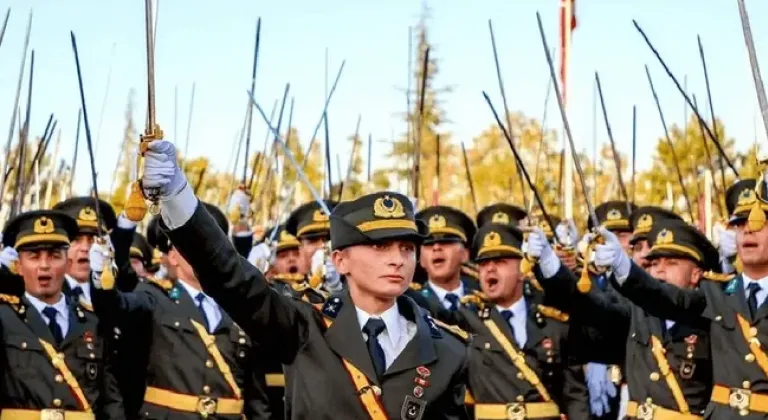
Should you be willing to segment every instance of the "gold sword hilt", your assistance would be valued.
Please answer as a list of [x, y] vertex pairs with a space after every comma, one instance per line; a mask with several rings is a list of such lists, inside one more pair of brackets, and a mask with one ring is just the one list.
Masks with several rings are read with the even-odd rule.
[[[144, 219], [148, 209], [151, 214], [155, 215], [160, 212], [159, 193], [159, 189], [155, 188], [144, 190], [142, 183], [144, 172], [144, 157], [148, 149], [149, 144], [153, 141], [163, 139], [163, 131], [156, 123], [151, 130], [147, 130], [140, 138], [139, 151], [137, 156], [136, 175], [136, 180], [131, 184], [131, 188], [129, 196], [126, 202], [125, 210], [126, 216], [131, 221], [138, 222]], [[146, 200], [148, 200], [152, 203], [147, 207]]]

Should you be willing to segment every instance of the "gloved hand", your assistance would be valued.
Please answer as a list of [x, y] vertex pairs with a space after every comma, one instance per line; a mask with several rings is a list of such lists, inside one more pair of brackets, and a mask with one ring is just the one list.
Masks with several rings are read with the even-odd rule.
[[11, 269], [15, 263], [19, 259], [18, 252], [12, 247], [9, 246], [4, 248], [0, 254], [0, 263], [7, 268]]
[[324, 248], [320, 248], [315, 251], [311, 258], [310, 263], [310, 276], [319, 275], [324, 277], [325, 273], [326, 265]]
[[241, 216], [246, 216], [248, 213], [250, 205], [250, 199], [248, 195], [244, 191], [240, 189], [236, 189], [231, 196], [229, 201], [227, 214], [231, 214], [235, 211], [238, 211]]
[[528, 234], [527, 245], [527, 254], [531, 257], [538, 259], [538, 264], [542, 273], [545, 278], [549, 278], [555, 275], [559, 269], [561, 264], [559, 259], [552, 248], [545, 234], [541, 228], [536, 227]]
[[252, 248], [248, 256], [247, 260], [258, 269], [263, 273], [266, 273], [271, 263], [272, 255], [272, 250], [265, 242], [261, 242]]
[[187, 185], [187, 181], [177, 164], [176, 150], [174, 144], [165, 140], [157, 140], [149, 143], [144, 162], [144, 174], [142, 184], [145, 194], [150, 194], [157, 193], [160, 199], [168, 199], [176, 195]]
[[338, 273], [335, 266], [331, 260], [327, 259], [324, 268], [325, 272], [324, 281], [324, 287], [327, 291], [332, 292], [340, 291], [343, 286], [341, 282], [341, 277]]
[[736, 235], [736, 231], [732, 230], [728, 230], [723, 228], [718, 225], [716, 229], [720, 228], [717, 233], [719, 238], [719, 243], [718, 250], [722, 261], [723, 260], [727, 260], [733, 257], [737, 254]]
[[604, 240], [604, 244], [597, 244], [595, 247], [594, 259], [597, 266], [608, 267], [613, 271], [618, 281], [622, 282], [628, 277], [631, 266], [631, 260], [623, 248], [617, 236], [604, 227], [600, 227], [599, 231]]
[[616, 387], [608, 378], [608, 369], [607, 365], [595, 363], [588, 363], [586, 367], [586, 377], [589, 395], [590, 409], [591, 413], [599, 417], [610, 412], [609, 398], [615, 397], [617, 392]]
[[117, 222], [117, 227], [121, 229], [128, 230], [135, 230], [137, 226], [137, 223], [132, 221], [125, 216], [124, 212], [122, 212], [118, 215]]
[[579, 239], [578, 232], [576, 228], [575, 223], [571, 220], [567, 220], [559, 224], [555, 229], [557, 239], [560, 244], [561, 245], [566, 247], [575, 248], [577, 247]]
[[94, 242], [89, 249], [89, 259], [91, 271], [97, 274], [99, 274], [103, 272], [110, 259], [110, 254], [114, 252], [111, 242], [108, 237], [103, 243]]

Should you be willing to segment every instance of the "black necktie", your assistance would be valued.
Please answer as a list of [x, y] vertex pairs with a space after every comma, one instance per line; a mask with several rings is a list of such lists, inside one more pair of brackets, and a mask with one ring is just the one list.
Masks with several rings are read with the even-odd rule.
[[80, 286], [76, 286], [71, 289], [71, 294], [74, 301], [74, 302], [78, 302], [80, 301], [80, 297], [84, 295], [84, 293], [81, 287]]
[[501, 310], [501, 315], [505, 321], [508, 327], [512, 333], [513, 338], [514, 336], [514, 329], [510, 321], [513, 317], [514, 315], [512, 311], [510, 310]]
[[203, 302], [205, 299], [205, 295], [201, 292], [195, 296], [195, 300], [197, 301], [197, 305], [198, 309], [200, 312], [206, 328], [209, 332], [210, 328], [206, 312], [203, 307]]
[[445, 299], [446, 300], [450, 303], [450, 307], [447, 309], [454, 311], [458, 309], [459, 297], [459, 296], [453, 293], [450, 293], [446, 294]]
[[49, 321], [48, 326], [57, 345], [59, 345], [63, 340], [63, 333], [61, 328], [59, 324], [56, 319], [57, 310], [54, 307], [48, 306], [43, 309], [43, 314]]
[[380, 319], [370, 318], [366, 323], [362, 330], [367, 336], [367, 344], [368, 350], [378, 377], [382, 376], [386, 368], [386, 361], [383, 349], [378, 341], [378, 337], [386, 328], [384, 321]]
[[761, 290], [761, 286], [757, 283], [753, 282], [748, 285], [748, 289], [749, 295], [747, 301], [749, 308], [751, 317], [754, 319], [758, 309], [757, 298], [756, 294]]

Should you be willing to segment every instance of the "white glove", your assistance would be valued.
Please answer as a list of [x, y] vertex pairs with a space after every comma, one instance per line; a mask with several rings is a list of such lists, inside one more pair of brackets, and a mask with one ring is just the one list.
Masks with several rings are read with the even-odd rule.
[[266, 273], [271, 261], [272, 255], [272, 249], [265, 243], [263, 242], [253, 247], [249, 253], [247, 260], [249, 262], [263, 273]]
[[95, 273], [100, 274], [104, 269], [109, 260], [110, 252], [114, 250], [108, 238], [106, 243], [102, 243], [94, 242], [89, 249], [89, 259], [91, 271]]
[[149, 195], [153, 193], [157, 193], [161, 199], [168, 199], [178, 194], [187, 185], [187, 181], [177, 164], [176, 150], [174, 144], [165, 140], [157, 140], [149, 143], [144, 162], [145, 167], [142, 184], [145, 194]]
[[228, 210], [227, 214], [230, 214], [237, 210], [241, 216], [247, 216], [250, 205], [250, 200], [248, 196], [244, 191], [240, 189], [236, 189], [230, 198], [228, 206]]
[[561, 245], [567, 247], [576, 248], [579, 240], [578, 232], [576, 228], [575, 223], [571, 220], [563, 221], [563, 222], [556, 226], [555, 233], [556, 231], [556, 237]]
[[161, 264], [158, 269], [154, 276], [155, 277], [161, 279], [166, 279], [168, 274], [168, 272], [166, 266]]
[[541, 228], [536, 227], [528, 234], [527, 245], [527, 251], [528, 255], [538, 259], [538, 264], [544, 277], [549, 279], [556, 274], [560, 267], [561, 263], [547, 239], [545, 234]]
[[736, 237], [736, 233], [734, 230], [730, 230], [724, 229], [720, 227], [723, 230], [718, 232], [719, 240], [719, 246], [718, 248], [721, 260], [726, 260], [734, 257], [737, 253]]
[[322, 276], [324, 275], [325, 265], [326, 265], [324, 249], [320, 248], [321, 249], [316, 250], [313, 255], [311, 259], [310, 268], [310, 272], [312, 276], [318, 274]]
[[0, 264], [5, 267], [10, 269], [13, 265], [19, 259], [18, 252], [12, 247], [9, 246], [4, 248], [0, 254]]
[[325, 269], [324, 283], [324, 287], [327, 291], [332, 292], [340, 291], [343, 286], [341, 282], [341, 278], [337, 271], [335, 266], [329, 258], [325, 263], [324, 269]]
[[137, 223], [130, 220], [125, 216], [123, 211], [118, 217], [117, 220], [117, 227], [121, 229], [128, 230], [135, 230], [137, 226]]
[[608, 267], [612, 270], [620, 284], [628, 277], [631, 266], [631, 260], [623, 248], [617, 236], [604, 227], [600, 227], [599, 231], [604, 240], [604, 244], [598, 244], [595, 246], [594, 259], [596, 266]]

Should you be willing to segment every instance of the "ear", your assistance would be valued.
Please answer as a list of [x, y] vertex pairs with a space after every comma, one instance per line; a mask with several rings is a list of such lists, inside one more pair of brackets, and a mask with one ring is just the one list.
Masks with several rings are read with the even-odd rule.
[[461, 252], [462, 259], [462, 263], [465, 263], [469, 261], [469, 250], [465, 247], [467, 246], [462, 246], [462, 254]]
[[691, 287], [697, 287], [699, 283], [703, 276], [704, 272], [704, 270], [698, 266], [697, 266], [692, 270], [691, 277]]
[[168, 262], [171, 266], [176, 267], [180, 266], [179, 265], [179, 260], [180, 256], [176, 250], [173, 246], [169, 251], [167, 255]]
[[337, 270], [338, 274], [345, 275], [349, 275], [348, 263], [349, 263], [347, 254], [346, 250], [334, 250], [331, 254], [331, 258], [333, 263]]

